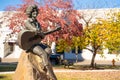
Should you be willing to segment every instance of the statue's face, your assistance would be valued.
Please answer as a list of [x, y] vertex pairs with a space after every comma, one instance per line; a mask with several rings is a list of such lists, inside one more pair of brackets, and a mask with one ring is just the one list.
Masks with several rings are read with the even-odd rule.
[[38, 14], [38, 12], [35, 8], [32, 13], [32, 18], [36, 18]]

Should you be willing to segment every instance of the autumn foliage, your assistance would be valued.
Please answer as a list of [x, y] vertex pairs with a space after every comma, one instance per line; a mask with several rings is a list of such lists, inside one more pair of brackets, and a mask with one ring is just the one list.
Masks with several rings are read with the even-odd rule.
[[23, 4], [18, 4], [17, 7], [13, 6], [8, 6], [6, 9], [6, 10], [11, 11], [15, 11], [13, 15], [9, 20], [10, 21], [10, 25], [9, 25], [11, 29], [15, 32], [19, 32], [20, 30], [20, 29], [24, 28], [24, 21], [26, 18], [26, 16], [24, 12], [27, 6], [33, 4], [34, 4], [38, 5], [39, 9], [39, 14], [37, 18], [39, 22], [40, 22], [43, 29], [45, 31], [47, 30], [48, 26], [52, 29], [56, 27], [56, 25], [57, 23], [57, 26], [61, 26], [62, 28], [63, 29], [50, 35], [49, 36], [51, 40], [55, 39], [56, 38], [63, 38], [67, 40], [71, 40], [72, 36], [80, 36], [82, 33], [82, 24], [78, 22], [78, 19], [80, 19], [80, 14], [76, 11], [78, 10], [74, 10], [72, 3], [72, 0], [43, 0], [39, 2], [37, 2], [34, 0], [23, 0]]

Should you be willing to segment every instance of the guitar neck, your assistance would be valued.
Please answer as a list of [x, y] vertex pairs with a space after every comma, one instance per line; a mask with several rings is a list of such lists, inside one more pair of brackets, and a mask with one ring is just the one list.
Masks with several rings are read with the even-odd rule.
[[44, 32], [44, 35], [47, 35], [52, 33], [58, 31], [56, 28], [55, 30], [51, 30], [51, 31]]

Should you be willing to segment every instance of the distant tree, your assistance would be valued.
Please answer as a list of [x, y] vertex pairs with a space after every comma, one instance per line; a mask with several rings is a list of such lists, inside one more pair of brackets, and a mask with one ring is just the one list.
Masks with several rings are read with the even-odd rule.
[[102, 19], [99, 19], [97, 23], [90, 25], [92, 26], [87, 27], [84, 29], [85, 43], [91, 46], [92, 48], [93, 49], [87, 48], [85, 49], [87, 49], [93, 53], [92, 59], [91, 61], [91, 65], [90, 63], [91, 67], [95, 68], [94, 67], [95, 61], [96, 54], [97, 54], [99, 50], [103, 50], [107, 48], [109, 49], [109, 52], [113, 52], [114, 51], [119, 50], [120, 46], [119, 43], [120, 45], [120, 35], [119, 37], [120, 33], [120, 29], [119, 26], [120, 28], [119, 21], [120, 23], [119, 19], [119, 15], [118, 13], [115, 15], [111, 15], [113, 16], [106, 20]]
[[82, 53], [82, 49], [84, 49], [86, 47], [85, 38], [83, 34], [80, 36], [74, 36], [72, 39], [72, 51], [73, 49], [76, 55], [76, 62], [78, 62], [78, 54]]
[[102, 26], [105, 24], [98, 24], [100, 23], [91, 25], [91, 27], [89, 27], [84, 30], [85, 32], [84, 36], [86, 36], [85, 39], [86, 44], [90, 45], [92, 48], [93, 49], [91, 49], [87, 47], [85, 48], [87, 49], [93, 53], [92, 60], [91, 61], [91, 65], [90, 63], [91, 67], [95, 68], [94, 67], [94, 63], [96, 55], [99, 49], [102, 49], [100, 48], [104, 46], [104, 42], [106, 41], [107, 37], [107, 30], [104, 28], [107, 26]]
[[111, 15], [111, 18], [109, 20], [110, 25], [109, 29], [108, 34], [110, 37], [107, 38], [106, 46], [109, 50], [110, 53], [119, 54], [120, 48], [120, 44], [119, 46], [120, 42], [120, 12], [115, 12], [108, 15]]

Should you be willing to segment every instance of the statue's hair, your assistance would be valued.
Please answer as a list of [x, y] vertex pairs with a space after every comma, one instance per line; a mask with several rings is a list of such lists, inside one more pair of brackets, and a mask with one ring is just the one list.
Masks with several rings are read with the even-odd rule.
[[28, 17], [31, 17], [31, 14], [35, 8], [38, 12], [38, 6], [34, 4], [35, 5], [30, 5], [26, 8], [25, 12]]

